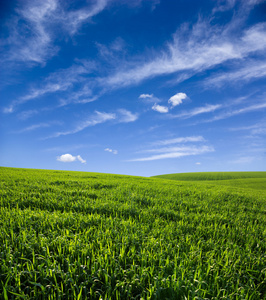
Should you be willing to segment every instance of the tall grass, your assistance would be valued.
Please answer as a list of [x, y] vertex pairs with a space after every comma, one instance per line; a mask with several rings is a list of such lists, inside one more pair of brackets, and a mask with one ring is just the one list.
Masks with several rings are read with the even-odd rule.
[[49, 171], [1, 168], [0, 219], [0, 294], [3, 299], [255, 299], [264, 299], [266, 286], [265, 273], [266, 260], [265, 229], [265, 195], [254, 193], [244, 194], [240, 189], [230, 193], [222, 186], [211, 188], [204, 185], [147, 178], [91, 173]]

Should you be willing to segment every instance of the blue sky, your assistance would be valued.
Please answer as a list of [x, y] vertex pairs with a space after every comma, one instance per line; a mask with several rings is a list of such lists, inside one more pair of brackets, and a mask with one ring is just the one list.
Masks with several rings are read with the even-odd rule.
[[1, 117], [0, 137], [1, 141], [0, 166], [88, 171], [148, 176], [168, 173], [214, 171], [265, 171], [266, 157], [266, 1], [252, 0], [203, 1], [193, 0], [112, 0], [64, 1], [55, 0], [15, 1], [1, 1], [0, 13], [1, 37], [0, 113]]

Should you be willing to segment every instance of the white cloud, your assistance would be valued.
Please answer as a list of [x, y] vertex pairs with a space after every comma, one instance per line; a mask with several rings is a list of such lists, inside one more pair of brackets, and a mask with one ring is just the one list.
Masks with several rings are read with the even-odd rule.
[[[186, 153], [197, 150], [199, 146], [191, 145], [190, 146], [166, 147], [151, 149], [145, 150], [141, 152], [144, 153], [175, 153], [179, 152], [180, 153]], [[204, 145], [203, 147], [205, 147]]]
[[213, 112], [218, 109], [221, 109], [222, 107], [222, 105], [220, 104], [212, 105], [208, 104], [202, 107], [198, 107], [189, 111], [185, 111], [180, 113], [180, 114], [175, 115], [171, 115], [171, 118], [190, 118], [200, 114], [206, 113]]
[[107, 148], [103, 150], [114, 154], [115, 155], [119, 154], [118, 153], [118, 152], [119, 151], [115, 150], [108, 148]]
[[86, 160], [82, 159], [82, 157], [80, 155], [74, 156], [70, 154], [64, 154], [58, 157], [57, 158], [58, 161], [63, 162], [73, 162], [77, 160], [78, 160], [82, 163], [85, 164], [86, 162]]
[[167, 75], [179, 72], [190, 74], [194, 74], [214, 67], [220, 64], [233, 60], [241, 62], [250, 55], [258, 52], [260, 53], [266, 49], [266, 23], [261, 23], [242, 31], [239, 37], [239, 27], [237, 33], [232, 29], [236, 21], [235, 19], [224, 26], [211, 26], [209, 21], [204, 21], [200, 20], [191, 28], [187, 25], [182, 26], [176, 33], [172, 42], [168, 43], [168, 49], [158, 54], [154, 59], [147, 62], [147, 59], [135, 63], [136, 67], [122, 68], [120, 66], [116, 73], [102, 79], [103, 84], [113, 87], [118, 87], [131, 85], [139, 83], [144, 80], [158, 76]]
[[130, 161], [149, 161], [165, 159], [172, 158], [178, 158], [186, 156], [198, 155], [215, 151], [213, 147], [211, 146], [207, 146], [203, 145], [205, 146], [195, 147], [197, 146], [185, 147], [175, 148], [175, 147], [156, 149], [151, 149], [146, 151], [149, 152], [162, 152], [162, 154], [160, 154], [129, 160]]
[[[103, 11], [106, 7], [109, 1], [105, 0], [97, 0], [95, 1], [94, 1], [93, 5], [89, 7], [85, 7], [78, 10], [69, 12], [67, 14], [65, 11], [65, 15], [60, 20], [62, 25], [66, 26], [66, 27], [71, 34], [74, 34], [83, 23], [87, 22], [87, 20], [98, 14]], [[90, 3], [92, 2], [88, 2], [86, 3]]]
[[62, 132], [58, 132], [47, 138], [49, 138], [63, 136], [77, 133], [81, 131], [82, 131], [88, 127], [93, 126], [112, 120], [116, 119], [116, 115], [113, 113], [108, 113], [96, 111], [95, 114], [86, 120], [78, 124], [74, 129], [67, 131]]
[[[51, 74], [43, 80], [41, 87], [37, 88], [32, 88], [30, 92], [24, 96], [19, 99], [12, 102], [10, 106], [4, 109], [4, 113], [10, 113], [14, 111], [15, 107], [19, 105], [29, 101], [40, 97], [50, 93], [55, 93], [59, 92], [66, 91], [73, 87], [74, 84], [79, 84], [85, 80], [84, 75], [91, 73], [94, 68], [95, 68], [95, 64], [87, 61], [78, 64], [77, 63], [68, 68], [59, 70]], [[78, 100], [82, 96], [88, 96], [91, 92], [85, 84], [82, 89], [75, 93], [81, 93], [73, 96], [75, 99], [73, 100]]]
[[83, 158], [79, 155], [78, 154], [76, 158], [81, 162], [81, 163], [86, 164], [86, 160], [82, 159]]
[[169, 99], [168, 102], [169, 103], [173, 106], [171, 107], [174, 107], [182, 103], [183, 101], [183, 100], [187, 99], [187, 95], [184, 93], [178, 93], [176, 94]]
[[170, 139], [158, 141], [152, 144], [155, 145], [167, 145], [180, 143], [195, 142], [205, 142], [205, 139], [201, 136], [192, 136], [188, 137], [181, 137]]
[[94, 115], [92, 115], [86, 120], [82, 122], [78, 123], [78, 124], [75, 128], [68, 131], [57, 132], [54, 134], [44, 139], [50, 138], [54, 138], [56, 137], [63, 136], [73, 134], [80, 132], [89, 127], [104, 123], [109, 121], [113, 121], [116, 120], [118, 124], [119, 123], [127, 123], [136, 121], [138, 118], [138, 114], [134, 114], [131, 112], [125, 109], [120, 109], [115, 113], [110, 113], [95, 111]]
[[263, 61], [257, 61], [256, 63], [254, 62], [246, 62], [244, 67], [241, 68], [237, 70], [232, 71], [228, 71], [225, 73], [212, 76], [206, 80], [205, 79], [204, 86], [207, 87], [220, 87], [225, 84], [228, 85], [228, 84], [232, 84], [240, 82], [245, 82], [266, 77], [266, 63]]
[[10, 47], [10, 50], [6, 59], [10, 61], [18, 61], [42, 64], [49, 58], [56, 54], [58, 52], [58, 48], [52, 45], [52, 37], [47, 28], [51, 21], [51, 17], [57, 9], [57, 1], [53, 0], [44, 1], [23, 2], [23, 5], [17, 9], [17, 15], [12, 17], [9, 24], [10, 30], [10, 35], [7, 41]]
[[156, 104], [154, 104], [152, 108], [154, 110], [161, 113], [167, 113], [168, 112], [168, 108], [167, 107]]
[[223, 112], [217, 115], [213, 118], [208, 120], [203, 121], [205, 122], [211, 122], [224, 119], [237, 115], [247, 113], [258, 110], [262, 110], [266, 108], [266, 102], [260, 102], [262, 103], [257, 103], [253, 105], [233, 110]]
[[71, 155], [72, 154], [65, 154], [63, 155], [62, 155], [58, 157], [57, 158], [58, 161], [65, 162], [72, 162], [76, 160], [76, 157]]
[[[128, 160], [131, 161], [150, 161], [171, 158], [177, 158], [185, 156], [198, 155], [215, 151], [213, 147], [209, 145], [191, 144], [192, 143], [201, 143], [207, 141], [201, 136], [191, 136], [187, 137], [181, 137], [170, 139], [162, 140], [152, 143], [153, 146], [167, 146], [165, 147], [155, 147], [137, 152], [140, 153], [152, 153], [154, 154], [149, 156]], [[190, 143], [187, 145], [182, 145], [181, 143]], [[173, 144], [181, 144], [176, 146]]]
[[201, 165], [201, 163], [200, 162], [196, 162], [196, 165]]
[[9, 21], [9, 37], [7, 40], [7, 46], [9, 46], [9, 52], [5, 59], [12, 61], [19, 61], [37, 64], [45, 64], [47, 60], [57, 54], [59, 48], [53, 44], [55, 40], [59, 35], [61, 39], [66, 35], [72, 35], [76, 33], [82, 24], [86, 22], [94, 16], [98, 14], [106, 8], [108, 0], [100, 0], [92, 1], [95, 3], [87, 2], [85, 6], [74, 11], [67, 7], [67, 3], [56, 0], [47, 0], [45, 1], [37, 0], [35, 1], [25, 1], [19, 2], [18, 8], [16, 10], [16, 14], [11, 17]]
[[125, 109], [119, 109], [118, 112], [119, 116], [118, 117], [118, 122], [123, 123], [127, 123], [136, 121], [138, 118], [138, 114], [135, 114]]
[[153, 96], [153, 94], [142, 94], [138, 97], [141, 99], [152, 98]]

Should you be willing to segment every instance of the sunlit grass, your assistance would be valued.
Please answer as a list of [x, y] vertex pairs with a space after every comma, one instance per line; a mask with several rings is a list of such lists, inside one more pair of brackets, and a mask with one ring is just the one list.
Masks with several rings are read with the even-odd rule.
[[176, 299], [263, 299], [266, 285], [265, 276], [266, 257], [265, 232], [265, 194], [250, 191], [245, 194], [241, 188], [228, 191], [227, 187], [219, 186], [212, 187], [199, 183], [93, 173], [49, 171], [1, 168], [0, 221], [0, 289], [2, 299]]

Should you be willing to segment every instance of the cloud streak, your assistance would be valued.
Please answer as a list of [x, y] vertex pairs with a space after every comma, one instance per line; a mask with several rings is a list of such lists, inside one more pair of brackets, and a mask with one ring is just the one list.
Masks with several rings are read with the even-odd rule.
[[[83, 62], [79, 64], [75, 64], [68, 68], [59, 70], [51, 74], [46, 78], [44, 79], [44, 83], [38, 88], [32, 88], [29, 93], [16, 100], [12, 102], [9, 107], [5, 107], [4, 110], [5, 113], [12, 113], [16, 107], [22, 104], [48, 94], [54, 93], [63, 92], [68, 90], [74, 86], [74, 84], [79, 84], [85, 81], [86, 77], [84, 77], [93, 71], [96, 66], [92, 63], [87, 61], [83, 61]], [[91, 93], [87, 86], [83, 86], [82, 90], [79, 91], [79, 94], [73, 95], [74, 101], [78, 101], [80, 97], [86, 96]]]
[[[203, 145], [201, 144], [207, 141], [201, 136], [190, 136], [186, 137], [181, 137], [163, 140], [157, 141], [151, 144], [154, 146], [161, 146], [159, 147], [155, 147], [137, 152], [140, 153], [146, 153], [153, 154], [147, 156], [128, 160], [133, 162], [136, 161], [151, 161], [164, 159], [175, 158], [179, 158], [185, 156], [191, 156], [203, 154], [213, 152], [215, 151], [213, 147], [209, 145]], [[196, 145], [193, 143], [201, 143]], [[181, 145], [186, 144], [188, 145]]]
[[94, 115], [90, 117], [85, 121], [84, 121], [79, 124], [73, 129], [68, 131], [58, 132], [48, 138], [64, 136], [74, 134], [80, 132], [89, 127], [104, 123], [108, 121], [116, 119], [116, 115], [113, 113], [108, 113], [96, 111]]
[[205, 139], [201, 136], [191, 136], [187, 137], [181, 137], [170, 139], [158, 141], [152, 144], [155, 145], [166, 145], [182, 143], [195, 142], [205, 142]]
[[18, 134], [22, 133], [31, 132], [41, 128], [47, 128], [52, 126], [53, 125], [62, 125], [62, 123], [57, 121], [52, 121], [50, 122], [35, 124], [32, 125], [27, 127], [14, 132], [14, 133]]
[[89, 127], [95, 126], [104, 123], [111, 121], [115, 121], [118, 123], [127, 123], [136, 121], [138, 119], [138, 115], [131, 112], [125, 109], [120, 109], [115, 113], [109, 113], [97, 111], [86, 120], [82, 122], [79, 123], [75, 128], [68, 131], [64, 131], [58, 132], [44, 139], [53, 138], [74, 134], [75, 134], [84, 130]]
[[216, 87], [220, 87], [226, 84], [232, 84], [242, 82], [246, 82], [252, 80], [254, 80], [266, 77], [266, 63], [263, 61], [257, 61], [256, 63], [252, 62], [250, 62], [246, 63], [245, 67], [239, 69], [235, 71], [228, 71], [225, 73], [212, 76], [204, 81], [204, 86], [208, 88], [211, 87], [215, 86]]
[[266, 102], [262, 102], [260, 103], [259, 103], [241, 108], [235, 109], [236, 110], [226, 111], [221, 113], [210, 119], [203, 121], [206, 122], [211, 122], [225, 119], [234, 116], [238, 115], [255, 111], [260, 110], [262, 110], [266, 108]]
[[210, 105], [212, 104], [206, 104], [206, 105], [201, 107], [197, 107], [189, 111], [185, 111], [180, 113], [181, 114], [173, 115], [169, 116], [172, 118], [181, 118], [185, 119], [189, 118], [202, 114], [213, 112], [217, 110], [222, 108], [223, 106], [220, 104]]
[[158, 152], [162, 154], [159, 154], [143, 157], [130, 160], [129, 161], [133, 162], [140, 161], [138, 162], [149, 161], [159, 160], [163, 159], [178, 158], [186, 156], [191, 156], [203, 154], [215, 151], [213, 147], [209, 146], [201, 146], [199, 147], [193, 146], [189, 147], [173, 147], [169, 148], [153, 149], [148, 150], [145, 152]]

